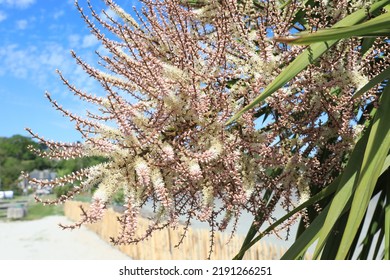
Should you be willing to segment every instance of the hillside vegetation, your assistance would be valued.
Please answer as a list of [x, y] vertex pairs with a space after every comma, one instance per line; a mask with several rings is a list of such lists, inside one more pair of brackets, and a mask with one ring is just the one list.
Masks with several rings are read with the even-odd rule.
[[86, 167], [101, 161], [101, 158], [88, 158], [64, 160], [51, 160], [39, 157], [29, 150], [29, 145], [42, 150], [46, 150], [45, 146], [34, 141], [30, 138], [19, 135], [15, 135], [11, 137], [0, 137], [0, 190], [14, 190], [15, 194], [21, 194], [21, 190], [17, 187], [18, 179], [22, 171], [28, 172], [37, 169], [39, 170], [50, 169], [54, 170], [59, 175], [63, 175], [68, 174], [81, 168], [82, 167]]

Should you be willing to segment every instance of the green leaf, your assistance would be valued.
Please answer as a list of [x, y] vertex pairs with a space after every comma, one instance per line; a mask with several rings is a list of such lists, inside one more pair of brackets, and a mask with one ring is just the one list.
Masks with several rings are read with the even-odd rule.
[[365, 85], [354, 94], [353, 98], [357, 98], [372, 88], [379, 83], [385, 80], [390, 78], [390, 66], [384, 70], [373, 78]]
[[339, 185], [338, 190], [330, 205], [329, 213], [326, 218], [320, 230], [319, 239], [314, 253], [314, 257], [317, 258], [321, 251], [326, 241], [329, 234], [333, 228], [335, 224], [341, 215], [354, 192], [354, 186], [357, 180], [358, 180], [359, 172], [363, 159], [364, 151], [366, 147], [368, 139], [368, 132], [370, 131], [371, 125], [359, 140], [356, 145], [341, 176], [341, 180]]
[[350, 213], [344, 234], [340, 246], [336, 259], [344, 259], [348, 252], [353, 239], [366, 211], [377, 181], [379, 177], [389, 151], [390, 147], [390, 85], [387, 85], [381, 96], [380, 104], [375, 115], [363, 159], [359, 174], [359, 179], [354, 194]]
[[[278, 226], [295, 214], [308, 207], [329, 196], [335, 192], [338, 186], [339, 178], [338, 178], [325, 188], [315, 195], [294, 209], [290, 212], [286, 214], [271, 225], [250, 242], [244, 242], [244, 243], [239, 253], [235, 257], [234, 259], [241, 259], [246, 251], [265, 236], [272, 231]], [[248, 233], [251, 232], [252, 226]], [[250, 238], [252, 239], [254, 235]]]
[[301, 259], [308, 248], [318, 239], [319, 231], [328, 213], [329, 209], [329, 205], [327, 205], [317, 217], [285, 253], [281, 258], [281, 260], [286, 260]]
[[385, 160], [382, 170], [381, 169], [381, 174], [382, 174], [389, 168], [390, 164], [390, 155], [388, 155]]
[[390, 260], [390, 172], [387, 172], [387, 183], [386, 194], [387, 192], [385, 211], [385, 228], [384, 230], [385, 238], [384, 259], [386, 260]]
[[[258, 231], [264, 221], [263, 216], [264, 218], [263, 212], [259, 212], [256, 216], [250, 227], [239, 252], [234, 258], [236, 260], [241, 260], [243, 257], [245, 253], [251, 246], [248, 245], [252, 242], [251, 241]], [[276, 200], [275, 202], [275, 198], [272, 197], [272, 191], [267, 191], [264, 195], [263, 199], [267, 201], [267, 207], [274, 207], [274, 205], [270, 205], [270, 203], [274, 203], [278, 201]]]
[[[329, 236], [321, 254], [321, 260], [333, 260], [337, 254], [337, 250], [341, 241], [342, 235], [344, 231], [345, 223], [347, 222], [348, 214], [349, 211], [346, 211], [338, 220], [334, 227], [333, 228]], [[356, 244], [356, 238], [354, 244], [355, 246]]]
[[[374, 237], [379, 230], [383, 227], [384, 215], [384, 201], [386, 196], [386, 192], [382, 192], [379, 198], [371, 219], [370, 224], [369, 224], [367, 233], [362, 242], [363, 247], [362, 248], [361, 252], [359, 255], [359, 259], [368, 259], [369, 254], [372, 246], [373, 245]], [[360, 228], [362, 227], [363, 223], [361, 223]]]
[[[274, 81], [267, 86], [266, 89], [249, 104], [238, 112], [227, 121], [226, 126], [232, 123], [246, 112], [259, 104], [276, 91], [287, 84], [292, 79], [300, 72], [317, 59], [331, 47], [338, 42], [338, 39], [324, 42], [312, 44], [293, 61], [276, 77]], [[366, 17], [367, 9], [361, 9], [346, 17], [334, 25], [334, 28], [353, 25], [363, 21]], [[371, 5], [369, 12], [373, 12], [390, 3], [390, 0], [382, 0]]]
[[379, 232], [376, 246], [375, 246], [373, 254], [373, 258], [374, 260], [379, 259], [378, 257], [380, 250], [382, 244], [384, 240], [384, 231], [382, 228]]
[[369, 50], [373, 47], [373, 43], [375, 42], [376, 38], [374, 37], [366, 37], [362, 39], [361, 48], [361, 52], [364, 58], [364, 54], [365, 56]]
[[319, 30], [314, 33], [302, 32], [295, 34], [290, 38], [275, 38], [276, 41], [286, 43], [298, 45], [305, 45], [320, 42], [332, 40], [338, 40], [351, 37], [358, 36], [390, 36], [390, 14], [386, 13], [379, 16], [360, 24], [353, 25], [344, 27], [331, 27], [333, 28]]

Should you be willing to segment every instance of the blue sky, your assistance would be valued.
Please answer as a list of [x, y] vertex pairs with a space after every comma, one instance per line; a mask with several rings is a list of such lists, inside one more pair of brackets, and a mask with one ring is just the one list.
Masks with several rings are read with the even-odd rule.
[[[98, 94], [102, 92], [99, 86], [83, 72], [70, 55], [70, 51], [73, 50], [90, 64], [95, 65], [97, 61], [95, 50], [103, 51], [101, 45], [89, 31], [77, 10], [73, 0], [0, 0], [0, 137], [9, 137], [15, 134], [29, 135], [24, 129], [28, 127], [38, 134], [51, 140], [64, 141], [75, 141], [82, 140], [79, 133], [74, 129], [74, 125], [53, 108], [44, 95], [47, 90], [64, 108], [77, 113], [83, 113], [87, 105], [78, 100], [62, 83], [56, 73], [56, 69], [60, 70], [69, 81], [85, 91]], [[99, 13], [106, 8], [102, 0], [91, 0], [92, 4]], [[125, 10], [130, 11], [134, 1], [128, 0], [118, 1]], [[86, 0], [79, 0], [81, 6], [88, 10]]]

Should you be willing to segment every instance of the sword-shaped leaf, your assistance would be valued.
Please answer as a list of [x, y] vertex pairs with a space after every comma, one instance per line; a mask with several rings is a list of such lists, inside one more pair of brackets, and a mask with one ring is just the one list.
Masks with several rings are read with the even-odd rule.
[[[276, 91], [287, 84], [294, 77], [317, 59], [331, 47], [339, 41], [337, 39], [324, 42], [312, 44], [294, 60], [276, 77], [274, 81], [267, 86], [264, 91], [249, 104], [242, 109], [229, 119], [226, 124], [228, 125], [232, 123], [246, 112], [259, 104]], [[362, 22], [366, 17], [367, 9], [360, 9], [336, 23], [333, 27], [334, 28], [349, 26]], [[368, 12], [372, 13], [390, 3], [390, 0], [382, 0], [371, 5]]]

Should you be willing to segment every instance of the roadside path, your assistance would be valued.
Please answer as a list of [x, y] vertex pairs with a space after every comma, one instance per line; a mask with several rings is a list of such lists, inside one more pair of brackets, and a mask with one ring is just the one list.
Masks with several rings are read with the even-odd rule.
[[49, 216], [39, 220], [29, 221], [0, 222], [0, 260], [41, 260], [45, 259], [50, 260], [121, 260], [130, 259], [129, 257], [98, 237], [96, 234], [84, 227], [73, 231], [67, 230], [62, 230], [58, 225], [59, 223], [70, 224], [70, 220], [63, 216]]

